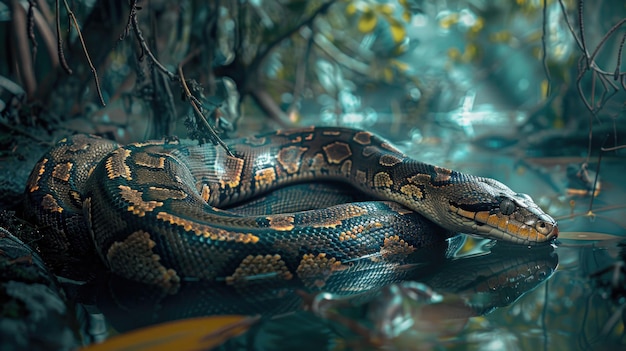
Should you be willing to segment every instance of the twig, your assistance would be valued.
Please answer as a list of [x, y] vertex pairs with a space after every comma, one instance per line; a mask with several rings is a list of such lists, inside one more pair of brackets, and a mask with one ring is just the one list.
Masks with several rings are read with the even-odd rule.
[[196, 102], [197, 101], [193, 95], [190, 91], [186, 83], [182, 67], [184, 63], [186, 63], [191, 55], [188, 55], [178, 66], [178, 72], [182, 87], [185, 94], [192, 107], [194, 112], [198, 118], [202, 121], [204, 125], [214, 137], [212, 142], [219, 144], [226, 152], [229, 156], [234, 157], [234, 156], [225, 143], [218, 137], [216, 132], [213, 127], [209, 124], [207, 120], [200, 110]]
[[[619, 68], [621, 61], [621, 49], [624, 44], [620, 45], [620, 50], [618, 60], [618, 64], [615, 71], [609, 72], [603, 70], [596, 64], [595, 59], [601, 48], [608, 40], [614, 32], [626, 23], [626, 18], [622, 19], [605, 34], [598, 45], [594, 50], [592, 54], [588, 52], [584, 35], [583, 0], [579, 1], [578, 5], [579, 29], [577, 34], [570, 21], [563, 0], [558, 1], [566, 23], [571, 33], [582, 53], [578, 67], [579, 74], [577, 78], [577, 82], [579, 94], [587, 109], [595, 115], [603, 108], [605, 103], [619, 90], [618, 86], [606, 78], [611, 77], [615, 80], [620, 80], [620, 84], [622, 89], [626, 90], [626, 72], [620, 72]], [[594, 103], [589, 103], [582, 93], [581, 81], [584, 75], [588, 71], [592, 71], [594, 74], [593, 80], [597, 79], [601, 79], [604, 87], [606, 88], [606, 84], [610, 84], [615, 90], [611, 95], [602, 97], [598, 106], [594, 107]], [[622, 37], [622, 43], [626, 40]]]
[[169, 79], [173, 80], [176, 78], [175, 74], [171, 72], [156, 59], [143, 36], [142, 32], [139, 26], [137, 18], [137, 0], [133, 0], [131, 3], [131, 10], [129, 16], [130, 22], [132, 23], [132, 27], [144, 53], [148, 56], [151, 62], [162, 72], [167, 75]]
[[64, 54], [63, 45], [63, 41], [61, 33], [60, 20], [60, 9], [59, 0], [55, 0], [55, 12], [56, 10], [55, 19], [56, 24], [57, 46], [57, 51], [60, 63], [62, 67], [68, 75], [72, 75], [72, 71], [67, 62]]
[[[589, 58], [589, 62], [594, 62], [594, 60], [600, 49], [606, 42], [614, 32], [618, 29], [625, 23], [626, 23], [626, 18], [624, 18], [621, 20], [616, 24], [604, 35], [599, 44], [598, 44]], [[582, 23], [581, 26], [582, 28]]]
[[100, 100], [101, 106], [106, 106], [101, 90], [99, 81], [96, 69], [93, 64], [90, 57], [83, 38], [78, 22], [75, 16], [66, 0], [64, 0], [64, 4], [69, 18], [77, 31], [78, 37], [89, 65], [91, 71], [93, 75], [97, 93]]
[[626, 148], [626, 145], [618, 145], [620, 146], [609, 147], [607, 148], [603, 147], [602, 146], [600, 150], [604, 152], [609, 151], [614, 151]]
[[579, 30], [580, 39], [581, 41], [583, 53], [585, 57], [586, 61], [586, 66], [589, 67], [589, 62], [594, 60], [590, 60], [588, 54], [586, 46], [586, 43], [584, 35], [584, 19], [583, 12], [584, 0], [579, 0], [578, 5]]
[[569, 17], [567, 14], [567, 10], [564, 3], [563, 4], [563, 0], [558, 0], [559, 4], [566, 23], [579, 48], [584, 52], [582, 53], [588, 54], [586, 50], [584, 45], [580, 39], [576, 34], [576, 32], [573, 27], [570, 21], [569, 22]]
[[578, 68], [579, 72], [579, 73], [576, 80], [577, 88], [580, 97], [588, 110], [595, 114], [593, 108], [589, 103], [584, 95], [581, 82], [586, 70], [583, 66], [584, 55], [582, 55], [579, 60]]
[[617, 58], [616, 66], [614, 76], [614, 80], [618, 80], [619, 79], [620, 71], [622, 56], [622, 52], [624, 45], [626, 41], [626, 33], [624, 33], [621, 40], [618, 51]]
[[[598, 159], [596, 168], [596, 172], [591, 193], [589, 206], [588, 210], [588, 213], [592, 213], [593, 205], [593, 203], [595, 196], [600, 169], [600, 167], [602, 159], [602, 152], [600, 152], [598, 156]], [[608, 134], [606, 139], [605, 137], [605, 143], [608, 138]]]
[[[598, 216], [598, 213], [602, 213], [604, 212], [617, 210], [626, 209], [626, 205], [625, 205], [619, 204], [621, 205], [603, 206], [605, 207], [596, 208], [594, 211], [594, 215]], [[590, 215], [587, 213], [571, 213], [571, 214], [555, 217], [554, 218], [555, 220], [560, 221], [571, 220], [571, 219]], [[610, 219], [610, 216], [605, 217]]]
[[[594, 70], [594, 76], [597, 76], [601, 83], [604, 89], [600, 97], [598, 104], [598, 110], [601, 110], [604, 106], [620, 89], [607, 77], [599, 74]], [[613, 89], [610, 93], [609, 85]]]
[[131, 10], [127, 19], [127, 22], [123, 32], [119, 35], [119, 40], [122, 41], [127, 37], [131, 34], [130, 33], [132, 26], [132, 16], [137, 13], [136, 12], [137, 7], [136, 6], [136, 1], [131, 2]]

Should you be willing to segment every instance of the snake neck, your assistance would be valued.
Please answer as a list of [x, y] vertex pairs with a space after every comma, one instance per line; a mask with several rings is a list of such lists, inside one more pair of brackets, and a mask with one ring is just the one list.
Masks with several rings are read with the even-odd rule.
[[229, 146], [234, 156], [230, 156], [223, 150], [212, 145], [195, 146], [178, 149], [171, 153], [190, 170], [198, 191], [208, 204], [219, 207], [233, 205], [289, 184], [311, 181], [341, 181], [377, 198], [396, 201], [436, 222], [443, 220], [439, 212], [444, 210], [428, 195], [436, 193], [434, 187], [444, 186], [465, 176], [459, 173], [417, 161], [408, 157], [385, 140], [368, 132], [342, 128], [307, 128], [286, 132], [280, 132], [231, 141]]
[[207, 204], [219, 207], [232, 205], [289, 184], [311, 181], [341, 181], [375, 197], [395, 201], [452, 231], [479, 235], [527, 244], [547, 241], [557, 235], [556, 222], [546, 214], [526, 195], [516, 193], [503, 184], [493, 179], [476, 177], [442, 167], [427, 164], [408, 157], [385, 140], [366, 131], [343, 128], [315, 128], [314, 127], [262, 135], [233, 141], [228, 145], [234, 156], [230, 156], [223, 150], [210, 145], [188, 147], [175, 150], [172, 154], [189, 169], [197, 190]]

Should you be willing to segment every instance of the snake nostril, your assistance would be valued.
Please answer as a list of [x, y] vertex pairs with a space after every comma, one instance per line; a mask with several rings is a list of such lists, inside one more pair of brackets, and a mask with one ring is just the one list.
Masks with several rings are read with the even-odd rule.
[[548, 239], [556, 238], [558, 235], [558, 227], [554, 224], [543, 221], [538, 221], [535, 226], [535, 228], [539, 234], [544, 235]]
[[550, 224], [546, 222], [542, 221], [538, 221], [535, 226], [536, 231], [543, 235], [548, 235], [552, 232], [553, 228], [554, 227]]

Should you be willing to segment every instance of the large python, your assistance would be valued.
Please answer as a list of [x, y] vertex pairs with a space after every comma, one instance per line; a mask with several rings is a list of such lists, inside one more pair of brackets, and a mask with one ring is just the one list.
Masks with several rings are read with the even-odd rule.
[[[385, 140], [367, 131], [338, 128], [310, 128], [283, 131], [227, 142], [231, 154], [222, 148], [211, 145], [182, 145], [175, 141], [151, 141], [123, 146], [98, 137], [79, 135], [62, 140], [38, 162], [29, 179], [26, 189], [28, 203], [41, 225], [52, 229], [47, 239], [48, 246], [66, 256], [86, 259], [97, 254], [110, 270], [124, 277], [169, 288], [181, 279], [219, 280], [234, 284], [255, 275], [272, 274], [281, 279], [299, 278], [340, 269], [355, 260], [392, 261], [404, 258], [423, 244], [425, 231], [419, 229], [421, 215], [435, 223], [427, 231], [467, 233], [527, 245], [544, 243], [558, 237], [557, 223], [526, 195], [517, 193], [494, 179], [478, 177], [423, 163], [408, 157]], [[325, 208], [290, 213], [242, 214], [223, 209], [292, 183], [323, 181], [344, 182], [373, 197], [383, 200], [340, 204]], [[291, 210], [306, 210], [307, 204]]]

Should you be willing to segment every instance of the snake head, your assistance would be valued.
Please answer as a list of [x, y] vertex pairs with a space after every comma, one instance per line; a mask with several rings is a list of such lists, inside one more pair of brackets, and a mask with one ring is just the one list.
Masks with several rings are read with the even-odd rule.
[[527, 194], [516, 193], [505, 185], [495, 180], [488, 178], [477, 178], [476, 189], [465, 193], [475, 194], [466, 199], [454, 199], [449, 202], [449, 213], [456, 217], [454, 221], [463, 227], [462, 231], [467, 232], [467, 228], [473, 228], [468, 234], [476, 234], [486, 237], [503, 240], [525, 245], [534, 245], [551, 241], [558, 236], [558, 227], [556, 221], [542, 210]]

